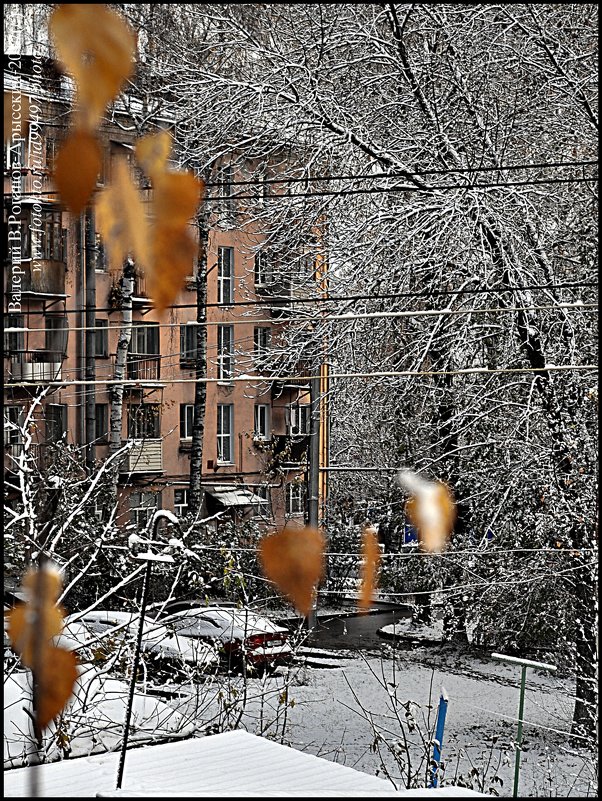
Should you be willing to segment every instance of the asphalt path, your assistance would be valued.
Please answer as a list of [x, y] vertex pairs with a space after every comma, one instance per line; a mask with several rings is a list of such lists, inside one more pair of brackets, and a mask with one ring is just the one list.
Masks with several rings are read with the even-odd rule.
[[382, 647], [387, 641], [378, 635], [377, 631], [384, 626], [392, 624], [401, 619], [410, 616], [407, 609], [391, 609], [380, 612], [360, 615], [356, 614], [344, 616], [335, 615], [331, 617], [318, 615], [318, 624], [309, 637], [307, 644], [314, 647], [329, 649], [373, 649]]

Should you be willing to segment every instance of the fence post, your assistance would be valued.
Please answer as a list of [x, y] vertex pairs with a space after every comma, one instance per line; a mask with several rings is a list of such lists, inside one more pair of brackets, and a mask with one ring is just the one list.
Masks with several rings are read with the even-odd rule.
[[444, 687], [441, 687], [439, 704], [438, 709], [434, 742], [433, 747], [432, 768], [431, 787], [436, 788], [438, 784], [438, 779], [437, 774], [441, 757], [444, 728], [448, 704], [448, 697]]
[[550, 664], [542, 663], [496, 653], [491, 653], [492, 658], [512, 664], [516, 664], [521, 666], [521, 678], [519, 702], [518, 717], [518, 726], [517, 737], [515, 747], [515, 763], [513, 793], [513, 798], [518, 798], [518, 792], [520, 769], [522, 737], [524, 718], [524, 701], [526, 685], [526, 672], [528, 667], [551, 671], [556, 671], [556, 666]]

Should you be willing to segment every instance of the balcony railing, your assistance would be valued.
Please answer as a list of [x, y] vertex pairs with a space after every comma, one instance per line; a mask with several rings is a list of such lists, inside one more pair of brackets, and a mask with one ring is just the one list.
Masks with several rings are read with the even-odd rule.
[[[20, 461], [21, 457], [24, 453], [24, 443], [16, 442], [4, 444], [4, 465], [5, 469], [12, 473], [18, 472], [20, 468]], [[30, 443], [27, 450], [26, 457], [27, 464], [29, 468], [42, 468], [41, 457], [41, 446], [37, 443]]]
[[160, 376], [160, 363], [161, 359], [160, 355], [138, 354], [129, 352], [127, 359], [127, 378], [130, 380], [159, 380]]
[[162, 439], [145, 439], [143, 440], [129, 440], [131, 446], [124, 461], [122, 468], [122, 472], [135, 473], [163, 472], [162, 445]]
[[41, 351], [25, 351], [11, 358], [8, 376], [8, 381], [22, 381], [42, 383], [61, 380], [62, 354], [55, 351], [39, 350]]
[[[50, 296], [65, 295], [65, 283], [66, 267], [64, 261], [40, 260], [33, 262], [21, 262], [21, 268], [23, 273], [19, 275], [20, 279], [19, 288], [21, 292], [34, 293], [41, 296]], [[6, 289], [7, 293], [11, 293], [11, 287], [7, 285]], [[10, 271], [6, 270], [4, 274], [9, 275]]]

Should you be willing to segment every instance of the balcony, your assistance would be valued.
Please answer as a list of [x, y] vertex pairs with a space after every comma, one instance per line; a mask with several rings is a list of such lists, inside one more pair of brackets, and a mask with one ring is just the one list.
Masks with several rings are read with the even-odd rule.
[[143, 380], [158, 381], [160, 377], [160, 365], [161, 359], [160, 355], [141, 354], [129, 352], [127, 359], [127, 380]]
[[53, 351], [40, 350], [38, 351], [25, 351], [11, 358], [7, 377], [8, 381], [23, 382], [35, 382], [41, 384], [48, 382], [61, 380], [62, 356], [59, 352]]
[[134, 474], [149, 473], [163, 473], [162, 445], [162, 439], [147, 439], [143, 440], [129, 440], [130, 447], [120, 471]]
[[[21, 280], [18, 286], [20, 292], [29, 295], [44, 297], [65, 297], [65, 285], [66, 265], [63, 261], [40, 260], [36, 261], [21, 262], [21, 268], [23, 273], [18, 276]], [[8, 276], [12, 274], [10, 270], [5, 270], [8, 283], [6, 290], [9, 294], [15, 291], [16, 284], [11, 284]]]

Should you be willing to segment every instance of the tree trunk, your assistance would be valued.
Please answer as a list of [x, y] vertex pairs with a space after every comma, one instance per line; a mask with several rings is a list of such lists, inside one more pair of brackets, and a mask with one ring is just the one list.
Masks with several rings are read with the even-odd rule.
[[[130, 343], [132, 331], [132, 298], [134, 286], [134, 263], [128, 259], [124, 265], [123, 275], [120, 281], [121, 291], [122, 327], [120, 331], [117, 347], [114, 375], [113, 379], [117, 382], [125, 380], [127, 365], [127, 355]], [[109, 455], [114, 456], [122, 447], [122, 434], [123, 400], [124, 384], [116, 383], [110, 387], [110, 420], [109, 443]], [[114, 497], [116, 501], [120, 459], [116, 459], [111, 472]]]
[[207, 291], [207, 256], [209, 228], [207, 211], [202, 210], [197, 220], [199, 239], [199, 253], [196, 278], [197, 298], [197, 322], [196, 339], [195, 388], [190, 469], [190, 484], [188, 504], [188, 515], [193, 522], [206, 515], [205, 494], [202, 485], [203, 442], [206, 407], [206, 384], [204, 380], [207, 374], [207, 338], [206, 315]]

